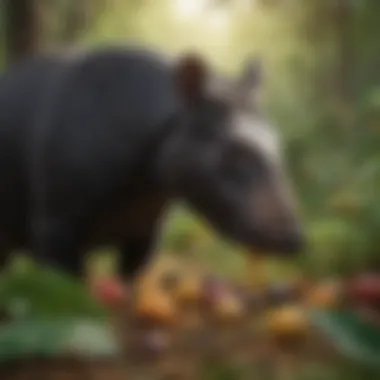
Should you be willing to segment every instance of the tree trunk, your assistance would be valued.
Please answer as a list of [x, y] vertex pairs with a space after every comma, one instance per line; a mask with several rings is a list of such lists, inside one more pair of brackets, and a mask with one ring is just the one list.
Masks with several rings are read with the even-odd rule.
[[335, 18], [337, 37], [338, 58], [336, 76], [336, 85], [337, 95], [342, 108], [342, 121], [345, 126], [349, 126], [351, 121], [353, 94], [352, 82], [355, 54], [354, 43], [352, 39], [352, 11], [351, 6], [347, 0], [338, 0], [335, 12]]
[[67, 43], [74, 43], [80, 34], [80, 32], [88, 26], [89, 12], [89, 7], [92, 5], [88, 3], [88, 0], [83, 0], [71, 3], [68, 8], [66, 16], [66, 21], [60, 36], [60, 42]]
[[40, 11], [39, 4], [42, 3], [38, 0], [8, 0], [5, 9], [6, 35], [6, 48], [8, 64], [16, 63], [30, 56], [37, 54], [40, 50], [40, 39], [41, 35], [40, 30]]
[[110, 6], [111, 0], [72, 0], [68, 5], [65, 11], [65, 20], [58, 36], [58, 42], [61, 43], [68, 44], [75, 43], [82, 33], [84, 31], [89, 28], [96, 19], [100, 15]]

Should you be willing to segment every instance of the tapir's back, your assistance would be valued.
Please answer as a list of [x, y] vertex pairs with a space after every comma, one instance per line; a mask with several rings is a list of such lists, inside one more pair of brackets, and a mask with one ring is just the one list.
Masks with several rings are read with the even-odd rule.
[[[151, 53], [140, 50], [116, 48], [107, 48], [79, 55], [67, 66], [56, 84], [57, 90], [47, 105], [49, 129], [49, 136], [46, 141], [53, 144], [55, 135], [61, 147], [67, 138], [74, 152], [76, 146], [73, 140], [74, 136], [82, 153], [93, 149], [98, 141], [105, 148], [108, 142], [117, 143], [113, 138], [117, 136], [118, 143], [124, 144], [133, 143], [127, 148], [132, 149], [138, 142], [139, 135], [145, 140], [156, 133], [163, 123], [177, 107], [177, 100], [173, 90], [171, 74], [168, 64]], [[114, 145], [112, 152], [118, 147]], [[97, 150], [97, 156], [102, 153]], [[126, 150], [124, 145], [122, 151]]]
[[[1, 236], [9, 235], [16, 240], [25, 240], [25, 230], [26, 220], [30, 204], [29, 175], [28, 164], [30, 160], [30, 149], [32, 144], [34, 123], [36, 114], [53, 77], [60, 70], [61, 64], [60, 60], [53, 57], [40, 57], [7, 69], [0, 77], [0, 179], [1, 183], [0, 190], [0, 224]], [[4, 228], [8, 233], [3, 233]]]
[[178, 106], [169, 65], [153, 54], [142, 50], [113, 47], [79, 55], [64, 71], [55, 85], [55, 90], [47, 105], [47, 112], [42, 119], [40, 132], [42, 136], [39, 162], [34, 173], [36, 183], [45, 182], [48, 198], [46, 208], [71, 219], [71, 213], [86, 215], [96, 209], [102, 208], [110, 200], [115, 200], [118, 194], [124, 193], [136, 185], [135, 174], [140, 172], [162, 135], [167, 120], [176, 112]]
[[47, 208], [65, 217], [69, 213], [88, 212], [98, 204], [113, 196], [138, 168], [141, 161], [160, 135], [165, 122], [176, 109], [177, 100], [173, 90], [169, 66], [151, 53], [133, 49], [126, 49], [115, 47], [66, 57], [62, 55], [32, 60], [10, 70], [0, 79], [0, 168], [2, 183], [0, 190], [0, 232], [4, 231], [18, 244], [29, 236], [31, 207], [35, 208], [37, 199], [44, 193]]

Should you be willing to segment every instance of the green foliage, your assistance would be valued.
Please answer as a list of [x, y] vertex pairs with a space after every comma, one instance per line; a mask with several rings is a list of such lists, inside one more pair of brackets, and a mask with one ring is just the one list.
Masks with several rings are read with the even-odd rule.
[[96, 300], [92, 299], [82, 284], [61, 274], [48, 270], [26, 265], [22, 267], [12, 268], [0, 274], [0, 309], [8, 314], [15, 319], [44, 318], [62, 319], [74, 316], [78, 316], [96, 318], [102, 318], [106, 316], [106, 310], [98, 304]]
[[368, 242], [362, 230], [357, 228], [355, 224], [339, 218], [326, 218], [326, 220], [319, 220], [310, 225], [309, 236], [310, 251], [302, 257], [304, 267], [314, 275], [331, 275], [339, 273], [343, 274], [357, 270], [365, 266], [365, 257], [362, 252], [366, 252]]
[[202, 379], [207, 380], [234, 380], [241, 379], [244, 373], [244, 369], [239, 367], [232, 367], [224, 365], [221, 363], [210, 363], [204, 365], [203, 370], [203, 374]]
[[350, 364], [347, 374], [351, 371], [357, 374], [363, 371], [379, 376], [380, 371], [379, 361], [380, 355], [380, 330], [378, 326], [370, 324], [363, 320], [351, 311], [328, 312], [314, 311], [310, 314], [312, 323], [316, 326], [327, 336], [334, 342], [338, 349]]
[[[230, 22], [227, 28], [228, 38], [224, 38], [222, 52], [215, 47], [222, 36], [210, 28], [205, 39], [198, 40], [203, 27], [199, 21], [196, 34], [193, 26], [190, 36], [191, 21], [187, 28], [170, 18], [163, 2], [156, 2], [155, 9], [141, 13], [145, 16], [140, 39], [170, 51], [181, 50], [180, 46], [194, 46], [224, 70], [238, 71], [245, 56], [259, 55], [265, 64], [266, 84], [263, 93], [263, 103], [283, 134], [286, 144], [286, 156], [305, 217], [310, 242], [308, 250], [297, 263], [304, 269], [319, 275], [348, 272], [362, 267], [372, 258], [378, 256], [380, 209], [377, 199], [380, 189], [380, 156], [377, 151], [380, 142], [379, 61], [379, 40], [378, 20], [379, 2], [369, 0], [341, 5], [326, 0], [310, 1], [293, 0], [288, 2], [270, 1], [255, 2], [250, 9], [238, 10], [231, 1], [213, 2], [208, 11], [212, 15], [227, 9], [230, 15]], [[223, 261], [234, 261], [238, 248], [219, 243], [205, 225], [181, 209], [171, 217], [162, 245], [181, 252], [200, 251], [203, 257], [215, 257], [211, 265], [221, 265]], [[348, 40], [350, 52], [355, 56], [355, 65], [349, 67], [349, 76], [354, 94], [349, 103], [342, 96], [338, 79], [345, 64], [341, 43]], [[340, 25], [342, 12], [348, 12], [348, 27]], [[242, 271], [243, 265], [236, 265], [234, 269]], [[154, 19], [152, 29], [147, 25]]]
[[[191, 15], [178, 10], [172, 0], [129, 0], [93, 1], [55, 0], [48, 3], [53, 12], [50, 17], [52, 38], [59, 43], [72, 11], [88, 10], [86, 21], [75, 34], [78, 39], [88, 44], [97, 44], [111, 41], [130, 42], [152, 45], [171, 54], [190, 49], [200, 51], [219, 69], [236, 74], [246, 56], [258, 55], [263, 61], [265, 81], [262, 97], [264, 106], [281, 131], [286, 143], [286, 155], [304, 213], [311, 244], [298, 264], [322, 274], [326, 273], [348, 271], [378, 255], [380, 211], [378, 196], [380, 189], [380, 157], [378, 150], [380, 139], [380, 66], [379, 22], [380, 2], [376, 0], [337, 2], [327, 0], [293, 1], [265, 0], [248, 2], [238, 1], [205, 1], [204, 7]], [[162, 242], [162, 248], [197, 255], [209, 266], [217, 266], [220, 272], [242, 271], [244, 267], [239, 248], [218, 240], [207, 225], [181, 207], [171, 214]], [[343, 93], [339, 79], [346, 68], [347, 94]], [[2, 49], [0, 40], [0, 62]]]
[[65, 355], [90, 356], [104, 356], [117, 354], [119, 349], [110, 326], [106, 318], [108, 313], [96, 300], [92, 299], [82, 284], [53, 271], [35, 267], [25, 259], [21, 258], [0, 275], [0, 313], [6, 317], [0, 325], [0, 363], [23, 358], [48, 357]]
[[4, 324], [0, 326], [0, 364], [14, 360], [35, 358], [38, 357], [52, 357], [70, 355], [74, 355], [81, 358], [88, 357], [102, 357], [115, 355], [119, 352], [119, 348], [116, 342], [110, 327], [106, 322], [96, 322], [89, 320], [68, 319], [56, 320], [33, 319], [35, 320], [19, 321], [8, 324]]
[[201, 219], [192, 212], [180, 204], [170, 212], [167, 219], [167, 224], [164, 229], [161, 244], [162, 251], [170, 251], [182, 255], [191, 256], [208, 268], [221, 275], [232, 278], [240, 276], [245, 266], [244, 258], [240, 254], [239, 248], [224, 240], [219, 236]]

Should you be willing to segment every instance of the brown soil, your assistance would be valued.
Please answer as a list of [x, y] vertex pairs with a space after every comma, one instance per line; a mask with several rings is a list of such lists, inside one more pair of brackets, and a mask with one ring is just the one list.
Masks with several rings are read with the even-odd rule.
[[[306, 361], [329, 361], [334, 359], [333, 351], [317, 333], [310, 330], [307, 334], [296, 339], [274, 339], [266, 333], [255, 329], [255, 319], [249, 319], [234, 325], [218, 325], [205, 322], [196, 328], [181, 326], [169, 327], [147, 326], [135, 326], [126, 319], [117, 323], [117, 334], [122, 340], [124, 349], [123, 358], [108, 360], [76, 360], [72, 358], [64, 358], [45, 360], [22, 360], [0, 369], [0, 380], [120, 380], [124, 379], [143, 380], [199, 380], [203, 378], [202, 367], [207, 363], [241, 366], [248, 366], [252, 368], [236, 379], [239, 380], [269, 377], [274, 380], [278, 378], [275, 371], [292, 371]], [[157, 346], [161, 344], [161, 349], [153, 348], [154, 333]], [[151, 341], [150, 346], [144, 343], [150, 337]], [[256, 368], [254, 373], [252, 367]]]

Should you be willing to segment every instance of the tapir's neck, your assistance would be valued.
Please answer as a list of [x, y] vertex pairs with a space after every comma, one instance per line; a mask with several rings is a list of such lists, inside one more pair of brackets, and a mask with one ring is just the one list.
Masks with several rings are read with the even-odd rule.
[[172, 117], [167, 123], [151, 152], [151, 158], [148, 167], [148, 176], [152, 182], [162, 191], [173, 197], [177, 197], [176, 180], [176, 172], [178, 156], [182, 146], [183, 136], [181, 129], [181, 123], [178, 117]]

